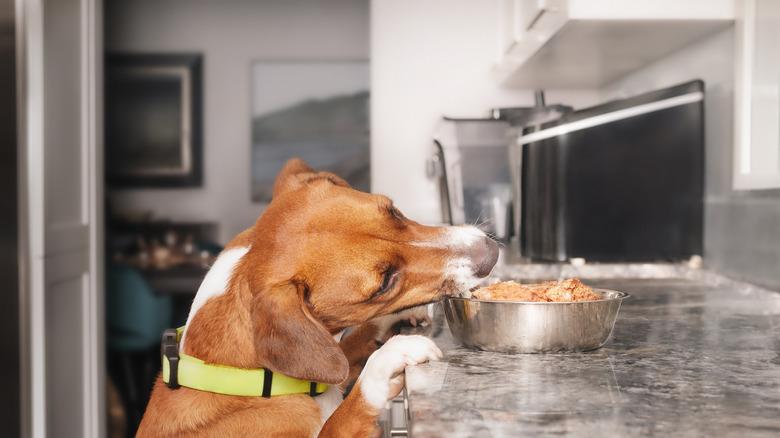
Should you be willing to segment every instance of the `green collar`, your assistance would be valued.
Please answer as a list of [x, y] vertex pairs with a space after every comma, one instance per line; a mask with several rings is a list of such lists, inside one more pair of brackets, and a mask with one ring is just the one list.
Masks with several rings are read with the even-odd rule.
[[327, 384], [298, 380], [282, 375], [274, 373], [266, 369], [244, 369], [215, 364], [208, 364], [201, 360], [179, 352], [178, 344], [183, 333], [184, 327], [176, 329], [167, 329], [163, 335], [162, 350], [162, 374], [163, 380], [169, 388], [177, 388], [183, 386], [199, 390], [229, 395], [270, 397], [270, 396], [306, 393], [313, 396], [323, 393], [328, 388]]

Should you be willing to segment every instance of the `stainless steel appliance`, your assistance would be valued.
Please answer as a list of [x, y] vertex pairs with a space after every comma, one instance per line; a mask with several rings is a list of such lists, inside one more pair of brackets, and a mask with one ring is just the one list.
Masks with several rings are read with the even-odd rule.
[[520, 254], [534, 260], [563, 261], [581, 257], [588, 261], [671, 261], [684, 260], [702, 253], [704, 147], [703, 114], [704, 85], [700, 80], [573, 112], [545, 125], [514, 128], [510, 152], [514, 199], [515, 231], [519, 237]]
[[440, 123], [435, 136], [435, 144], [437, 149], [429, 166], [429, 176], [439, 179], [443, 221], [452, 224], [461, 224], [468, 223], [480, 226], [484, 231], [502, 239], [507, 237], [511, 227], [508, 223], [511, 210], [510, 175], [507, 157], [508, 140], [507, 132], [510, 127], [509, 121], [497, 119], [454, 119], [446, 118]]
[[434, 136], [436, 152], [428, 164], [428, 176], [439, 180], [443, 221], [452, 224], [475, 224], [499, 240], [507, 241], [512, 233], [512, 203], [510, 170], [508, 160], [509, 132], [511, 127], [520, 127], [556, 119], [566, 112], [571, 111], [571, 107], [560, 105], [545, 105], [543, 92], [536, 91], [536, 106], [530, 107], [493, 109], [487, 118], [462, 119], [445, 117], [439, 125]]

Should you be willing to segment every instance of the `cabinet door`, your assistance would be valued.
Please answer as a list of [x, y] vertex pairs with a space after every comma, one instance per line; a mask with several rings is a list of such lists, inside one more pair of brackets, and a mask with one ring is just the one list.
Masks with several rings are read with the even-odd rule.
[[499, 0], [499, 15], [500, 37], [500, 54], [502, 55], [512, 50], [513, 46], [517, 43], [520, 37], [519, 26], [520, 18], [519, 13], [521, 4], [525, 0]]
[[566, 9], [568, 0], [498, 0], [499, 30], [499, 63], [504, 62], [522, 63], [558, 31], [567, 19]]
[[544, 29], [551, 26], [547, 23], [555, 15], [554, 19], [559, 19], [558, 15], [564, 10], [565, 5], [563, 0], [499, 0], [500, 55], [506, 54], [518, 49], [517, 45], [533, 37], [533, 32], [546, 34]]
[[736, 115], [734, 161], [734, 189], [767, 189], [780, 187], [780, 59], [777, 55], [777, 45], [780, 40], [780, 3], [775, 0], [746, 0], [742, 6], [742, 15], [737, 22], [737, 45], [738, 61], [735, 111]]
[[519, 17], [518, 27], [522, 32], [532, 28], [535, 23], [546, 13], [549, 1], [545, 0], [520, 0], [519, 5], [518, 17]]
[[567, 0], [519, 0], [517, 16], [519, 17], [518, 26], [518, 32], [522, 38], [523, 34], [536, 31], [544, 31], [547, 27], [552, 26], [560, 20], [560, 16], [567, 10]]

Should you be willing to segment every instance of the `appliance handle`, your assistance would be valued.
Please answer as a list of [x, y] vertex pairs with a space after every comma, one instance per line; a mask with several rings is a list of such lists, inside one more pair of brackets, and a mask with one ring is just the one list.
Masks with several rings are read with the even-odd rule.
[[687, 94], [619, 110], [576, 121], [520, 136], [517, 138], [516, 143], [522, 145], [555, 137], [581, 130], [657, 111], [687, 104], [701, 101], [705, 98], [703, 92], [696, 92]]
[[[455, 199], [454, 200], [455, 205], [460, 209], [464, 209], [463, 188], [461, 184], [460, 178], [453, 178], [452, 181], [454, 188]], [[458, 162], [453, 164], [453, 171], [459, 175], [462, 175], [461, 164], [462, 163]]]

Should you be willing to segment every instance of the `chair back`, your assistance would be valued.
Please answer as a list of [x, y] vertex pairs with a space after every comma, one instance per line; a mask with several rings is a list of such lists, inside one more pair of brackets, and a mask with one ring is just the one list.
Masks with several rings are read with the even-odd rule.
[[172, 298], [168, 295], [156, 295], [138, 270], [132, 267], [112, 264], [107, 264], [106, 271], [106, 312], [107, 342], [110, 349], [129, 351], [145, 350], [154, 346], [160, 342], [164, 330], [171, 327], [173, 314]]

